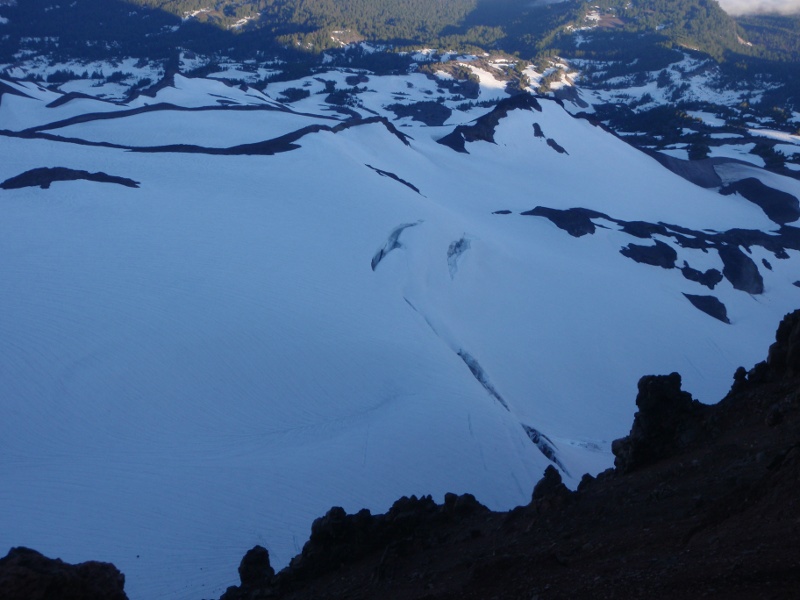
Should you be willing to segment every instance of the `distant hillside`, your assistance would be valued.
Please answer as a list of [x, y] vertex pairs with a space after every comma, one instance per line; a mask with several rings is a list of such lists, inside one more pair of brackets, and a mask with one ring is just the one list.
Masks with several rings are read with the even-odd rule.
[[[740, 25], [719, 7], [715, 0], [600, 0], [589, 2], [569, 0], [553, 4], [514, 0], [238, 0], [82, 0], [49, 6], [30, 0], [22, 0], [15, 6], [0, 6], [0, 15], [7, 19], [0, 50], [13, 55], [22, 39], [49, 38], [49, 49], [59, 48], [84, 53], [100, 48], [108, 52], [161, 54], [178, 44], [202, 52], [221, 48], [248, 51], [288, 47], [314, 53], [360, 39], [402, 47], [427, 46], [449, 49], [495, 49], [517, 54], [527, 60], [543, 53], [565, 53], [607, 58], [619, 51], [620, 34], [624, 35], [624, 47], [640, 50], [659, 45], [693, 48], [722, 60], [726, 52], [758, 54], [762, 45], [746, 46], [743, 36], [751, 34], [759, 40], [769, 39], [770, 58], [791, 56], [771, 49], [797, 47], [796, 28], [787, 27], [780, 18], [743, 18]], [[592, 29], [589, 40], [573, 32]]]
[[283, 39], [313, 49], [338, 46], [340, 35], [347, 34], [370, 40], [405, 44], [464, 45], [495, 46], [503, 50], [519, 52], [523, 59], [553, 47], [560, 36], [584, 25], [589, 16], [605, 17], [604, 27], [637, 33], [657, 31], [664, 41], [695, 48], [719, 57], [724, 51], [738, 47], [741, 32], [736, 23], [714, 0], [605, 0], [586, 2], [569, 0], [557, 3], [533, 2], [525, 0], [445, 0], [438, 2], [423, 0], [221, 0], [211, 5], [204, 0], [130, 0], [135, 4], [152, 8], [159, 8], [181, 17], [188, 17], [229, 29], [262, 29], [286, 36], [286, 25], [295, 25], [297, 30]]
[[774, 15], [747, 15], [739, 17], [735, 20], [744, 31], [748, 40], [759, 49], [760, 54], [766, 58], [781, 61], [800, 61], [800, 15]]

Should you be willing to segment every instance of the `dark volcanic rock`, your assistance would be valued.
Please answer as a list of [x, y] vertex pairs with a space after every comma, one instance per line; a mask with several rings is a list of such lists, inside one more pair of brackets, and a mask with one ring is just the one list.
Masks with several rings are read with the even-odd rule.
[[397, 118], [410, 117], [412, 120], [421, 122], [428, 126], [442, 126], [445, 122], [452, 114], [452, 110], [442, 103], [434, 101], [424, 101], [411, 104], [393, 104], [385, 107], [395, 113]]
[[268, 594], [273, 582], [275, 573], [270, 563], [269, 553], [267, 549], [258, 544], [246, 553], [239, 566], [240, 586], [230, 586], [222, 596], [220, 600], [254, 600]]
[[[574, 237], [595, 233], [597, 227], [607, 227], [593, 221], [600, 218], [618, 226], [622, 232], [641, 239], [654, 239], [654, 246], [631, 244], [621, 249], [620, 253], [637, 262], [669, 269], [676, 267], [677, 253], [671, 245], [654, 238], [655, 234], [673, 241], [678, 247], [705, 252], [717, 250], [723, 265], [722, 275], [718, 269], [709, 269], [704, 272], [691, 268], [685, 260], [681, 271], [684, 277], [712, 289], [725, 277], [736, 289], [751, 294], [761, 294], [764, 290], [764, 283], [757, 264], [745, 252], [749, 253], [751, 247], [760, 247], [772, 253], [777, 260], [789, 259], [788, 250], [800, 251], [800, 228], [788, 225], [781, 225], [778, 230], [769, 232], [736, 228], [720, 232], [709, 230], [696, 230], [678, 225], [660, 222], [626, 221], [589, 209], [575, 207], [564, 210], [538, 206], [532, 210], [519, 213], [528, 216], [543, 216]], [[765, 268], [772, 269], [772, 264], [765, 259], [761, 259]]]
[[714, 296], [708, 295], [693, 295], [684, 293], [683, 295], [697, 308], [703, 312], [727, 324], [730, 324], [727, 314], [727, 310], [725, 306], [719, 299]]
[[340, 507], [333, 507], [322, 517], [312, 523], [310, 539], [304, 546], [300, 555], [294, 558], [291, 565], [277, 576], [276, 584], [284, 586], [329, 572], [351, 563], [370, 553], [381, 552], [385, 555], [389, 552], [396, 555], [406, 554], [419, 545], [428, 545], [432, 527], [489, 512], [487, 508], [481, 504], [470, 494], [459, 496], [447, 494], [444, 505], [437, 505], [430, 496], [416, 497], [403, 497], [396, 501], [385, 515], [372, 515], [366, 508], [353, 515], [349, 515]]
[[713, 290], [716, 285], [722, 281], [723, 277], [722, 273], [716, 269], [709, 269], [704, 272], [702, 272], [689, 266], [685, 260], [684, 265], [681, 269], [683, 276], [688, 280], [697, 282]]
[[275, 573], [270, 563], [269, 553], [267, 549], [259, 545], [257, 545], [246, 553], [241, 562], [238, 570], [242, 587], [246, 588], [253, 587], [262, 586], [270, 583]]
[[593, 210], [582, 208], [572, 208], [563, 210], [539, 206], [531, 210], [522, 212], [521, 215], [526, 216], [540, 216], [548, 219], [559, 228], [565, 231], [574, 237], [579, 237], [589, 234], [594, 234], [596, 230], [596, 226], [591, 220], [595, 218], [608, 218], [604, 214]]
[[65, 563], [59, 559], [50, 559], [35, 551], [27, 548], [19, 547], [11, 549], [6, 557], [0, 559], [0, 597], [4, 600], [128, 600], [124, 590], [124, 575], [111, 563], [89, 562], [73, 565]]
[[537, 100], [529, 94], [519, 94], [502, 100], [489, 112], [476, 119], [472, 125], [459, 125], [449, 134], [438, 140], [438, 143], [445, 145], [458, 152], [467, 153], [466, 144], [477, 141], [483, 141], [494, 143], [494, 132], [501, 119], [506, 117], [510, 111], [518, 109], [542, 111], [541, 107]]
[[615, 468], [625, 473], [645, 467], [673, 454], [697, 436], [701, 427], [698, 417], [702, 411], [698, 402], [693, 400], [690, 394], [681, 390], [681, 377], [677, 372], [666, 376], [645, 376], [639, 380], [636, 404], [639, 410], [634, 416], [634, 422], [630, 434], [626, 437], [613, 441], [612, 451], [615, 456]]
[[675, 267], [675, 262], [677, 259], [677, 253], [671, 246], [655, 239], [655, 246], [645, 246], [634, 244], [630, 244], [620, 250], [621, 254], [637, 262], [654, 266], [658, 266], [667, 269], [671, 269]]
[[382, 176], [388, 177], [404, 185], [415, 192], [421, 195], [420, 189], [409, 182], [401, 178], [394, 173], [379, 169], [368, 164], [364, 164], [366, 166]]
[[98, 182], [119, 184], [127, 187], [138, 188], [140, 183], [127, 178], [108, 175], [102, 172], [92, 173], [82, 170], [78, 170], [61, 167], [43, 167], [30, 170], [9, 179], [0, 184], [1, 189], [15, 189], [38, 186], [47, 190], [53, 182], [62, 181], [88, 180]]
[[769, 187], [756, 178], [746, 178], [723, 187], [719, 192], [724, 195], [738, 193], [743, 197], [759, 206], [771, 221], [781, 225], [796, 221], [800, 218], [800, 203], [796, 197], [791, 194]]
[[670, 235], [666, 227], [661, 224], [654, 224], [641, 221], [621, 221], [617, 220], [616, 222], [620, 225], [623, 232], [635, 237], [642, 239], [650, 239], [655, 234], [666, 236]]
[[563, 498], [568, 497], [571, 492], [566, 487], [563, 482], [560, 474], [556, 468], [552, 466], [548, 466], [545, 470], [543, 477], [535, 486], [532, 495], [532, 502], [553, 498]]
[[559, 144], [552, 138], [547, 138], [546, 142], [548, 146], [555, 150], [557, 152], [561, 154], [568, 154], [568, 152]]
[[800, 309], [786, 316], [779, 325], [776, 335], [776, 342], [769, 349], [767, 364], [774, 377], [787, 378], [800, 376]]
[[742, 252], [738, 246], [728, 245], [719, 245], [718, 252], [724, 266], [723, 271], [724, 277], [732, 284], [734, 288], [740, 290], [753, 294], [760, 294], [764, 292], [763, 281], [757, 266], [753, 260]]

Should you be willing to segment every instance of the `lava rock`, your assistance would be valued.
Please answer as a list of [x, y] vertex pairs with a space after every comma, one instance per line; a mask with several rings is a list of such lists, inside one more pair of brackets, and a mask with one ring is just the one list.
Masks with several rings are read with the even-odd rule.
[[452, 110], [442, 103], [434, 101], [423, 101], [410, 104], [393, 104], [385, 107], [395, 113], [397, 119], [401, 118], [408, 117], [415, 121], [421, 122], [428, 126], [442, 126], [452, 114]]
[[796, 310], [784, 317], [779, 326], [776, 335], [776, 342], [770, 346], [766, 363], [773, 378], [780, 377], [790, 378], [800, 376], [800, 310]]
[[636, 403], [639, 410], [634, 416], [634, 422], [630, 433], [627, 437], [616, 440], [612, 443], [612, 452], [615, 456], [615, 468], [624, 473], [631, 472], [654, 463], [673, 454], [696, 439], [702, 429], [701, 408], [698, 402], [692, 399], [691, 395], [681, 389], [681, 377], [677, 372], [664, 376], [645, 376], [639, 380]]
[[684, 265], [681, 269], [682, 275], [688, 280], [699, 283], [713, 290], [716, 285], [722, 281], [723, 277], [722, 273], [716, 269], [709, 269], [704, 272], [690, 267], [688, 263], [684, 260]]
[[764, 289], [763, 279], [754, 261], [740, 250], [738, 246], [724, 244], [717, 249], [724, 266], [723, 271], [723, 275], [733, 286], [736, 289], [750, 293], [755, 295], [763, 293]]
[[690, 301], [693, 306], [712, 317], [729, 325], [730, 321], [727, 315], [727, 310], [725, 305], [719, 299], [714, 296], [708, 295], [693, 295], [684, 293], [683, 295]]
[[568, 154], [568, 152], [559, 144], [552, 138], [547, 138], [546, 142], [549, 147], [553, 149], [560, 154]]
[[563, 494], [564, 492], [569, 493], [569, 491], [564, 484], [561, 476], [557, 469], [550, 464], [545, 470], [543, 477], [535, 486], [532, 495], [532, 501], [542, 500], [546, 498]]
[[663, 242], [655, 240], [655, 246], [645, 246], [634, 244], [629, 244], [621, 249], [620, 253], [636, 262], [654, 266], [658, 266], [667, 269], [671, 269], [675, 267], [675, 262], [677, 259], [677, 253], [674, 248]]
[[672, 235], [666, 227], [660, 224], [655, 224], [642, 221], [624, 221], [615, 219], [615, 222], [621, 226], [621, 231], [635, 237], [642, 239], [650, 239], [656, 234], [666, 236]]
[[55, 181], [68, 181], [85, 180], [104, 183], [112, 183], [138, 189], [140, 183], [127, 178], [109, 175], [103, 172], [91, 173], [87, 171], [71, 169], [63, 167], [45, 167], [32, 169], [21, 174], [10, 178], [0, 183], [0, 189], [18, 189], [26, 187], [39, 187], [47, 190]]
[[268, 585], [274, 576], [275, 572], [270, 563], [269, 553], [267, 549], [258, 544], [246, 553], [241, 562], [238, 570], [242, 588], [253, 588]]
[[495, 130], [501, 119], [506, 117], [510, 111], [517, 109], [542, 111], [541, 106], [535, 98], [528, 94], [519, 94], [502, 100], [489, 112], [475, 120], [473, 124], [457, 126], [451, 133], [436, 141], [460, 153], [467, 153], [466, 144], [477, 141], [483, 141], [495, 143], [494, 136]]
[[591, 219], [598, 218], [609, 218], [604, 214], [593, 210], [582, 208], [572, 208], [563, 210], [550, 208], [541, 206], [538, 206], [531, 210], [522, 212], [521, 215], [526, 216], [540, 216], [548, 219], [559, 228], [565, 231], [574, 237], [581, 237], [588, 234], [594, 234], [596, 230], [596, 226]]
[[34, 550], [22, 547], [11, 548], [7, 555], [0, 560], [0, 596], [4, 600], [128, 600], [124, 590], [125, 577], [113, 564], [93, 561], [72, 565], [57, 559], [48, 558]]

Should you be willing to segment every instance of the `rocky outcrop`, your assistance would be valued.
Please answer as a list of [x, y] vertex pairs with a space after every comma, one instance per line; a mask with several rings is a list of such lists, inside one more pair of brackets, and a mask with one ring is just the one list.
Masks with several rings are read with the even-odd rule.
[[697, 295], [682, 293], [690, 302], [694, 306], [703, 312], [726, 324], [731, 324], [727, 314], [727, 308], [719, 299], [714, 296], [708, 295]]
[[681, 269], [682, 274], [687, 280], [699, 283], [713, 290], [716, 285], [722, 281], [723, 277], [722, 273], [716, 269], [709, 269], [704, 272], [693, 268], [685, 261], [683, 261], [683, 266]]
[[773, 378], [789, 378], [800, 377], [800, 309], [786, 316], [779, 325], [776, 335], [776, 342], [769, 349], [767, 363]]
[[0, 560], [0, 597], [4, 600], [128, 600], [124, 590], [125, 576], [112, 564], [92, 561], [73, 565], [68, 564], [58, 559], [51, 559], [44, 556], [37, 551], [22, 547], [11, 548], [7, 556]]
[[620, 253], [636, 262], [653, 266], [657, 266], [666, 269], [670, 269], [675, 268], [675, 262], [677, 259], [677, 253], [673, 247], [658, 240], [655, 240], [655, 245], [649, 246], [640, 245], [631, 243], [621, 249]]
[[566, 486], [563, 482], [561, 475], [556, 468], [551, 465], [545, 469], [543, 477], [535, 486], [532, 494], [531, 505], [535, 507], [538, 511], [549, 509], [553, 506], [561, 506], [571, 501], [573, 494]]
[[79, 170], [62, 167], [43, 167], [29, 170], [19, 175], [10, 178], [0, 183], [0, 189], [17, 189], [27, 187], [40, 187], [48, 190], [52, 183], [59, 181], [68, 181], [85, 180], [103, 183], [112, 183], [138, 189], [139, 183], [131, 179], [107, 174], [103, 172], [90, 173], [84, 170]]
[[289, 566], [276, 575], [270, 566], [268, 552], [258, 545], [246, 554], [239, 568], [241, 585], [230, 587], [220, 600], [250, 600], [277, 597], [304, 586], [307, 582], [330, 576], [370, 556], [378, 556], [380, 560], [373, 576], [380, 578], [383, 571], [393, 563], [435, 543], [435, 532], [443, 527], [451, 526], [488, 513], [488, 509], [469, 494], [460, 495], [446, 494], [444, 503], [438, 506], [430, 496], [416, 497], [404, 497], [396, 501], [387, 513], [373, 516], [369, 510], [364, 509], [355, 514], [347, 514], [342, 507], [333, 507], [325, 515], [313, 521], [310, 537], [299, 555], [294, 558]]
[[719, 245], [718, 252], [724, 266], [723, 273], [724, 277], [730, 281], [734, 288], [755, 295], [762, 294], [764, 290], [763, 279], [754, 261], [748, 256], [741, 251], [737, 245]]
[[[800, 228], [789, 225], [781, 225], [776, 231], [766, 232], [757, 230], [735, 229], [718, 232], [707, 230], [699, 230], [662, 222], [627, 221], [590, 209], [575, 207], [567, 209], [556, 209], [537, 205], [533, 210], [524, 211], [519, 215], [543, 217], [574, 237], [594, 234], [598, 228], [612, 228], [614, 224], [624, 233], [638, 239], [654, 241], [652, 245], [629, 244], [620, 250], [621, 254], [639, 263], [670, 269], [677, 267], [678, 254], [676, 248], [686, 249], [705, 262], [708, 252], [717, 252], [723, 265], [722, 274], [717, 268], [702, 272], [689, 266], [684, 259], [681, 271], [685, 278], [712, 289], [725, 277], [735, 289], [757, 296], [764, 292], [764, 281], [758, 266], [751, 257], [753, 247], [760, 247], [780, 260], [789, 258], [788, 250], [800, 250]], [[772, 265], [765, 259], [761, 259], [765, 269], [772, 270]]]
[[556, 209], [540, 206], [538, 206], [533, 209], [519, 213], [524, 216], [540, 216], [548, 219], [557, 227], [565, 231], [574, 237], [581, 237], [588, 234], [590, 235], [594, 234], [596, 230], [596, 226], [591, 219], [608, 219], [607, 215], [593, 210], [582, 208]]
[[535, 97], [529, 94], [518, 94], [502, 100], [489, 112], [478, 118], [471, 125], [459, 125], [449, 134], [436, 141], [460, 153], [467, 153], [466, 144], [478, 141], [495, 143], [494, 137], [495, 131], [501, 119], [505, 118], [510, 111], [518, 109], [542, 111], [541, 106]]
[[702, 429], [701, 418], [703, 414], [701, 405], [686, 392], [681, 389], [681, 377], [677, 372], [664, 376], [646, 376], [639, 380], [636, 404], [639, 410], [635, 415], [631, 432], [627, 437], [616, 440], [612, 443], [612, 451], [615, 456], [615, 467], [624, 474], [652, 464], [663, 458], [670, 456], [696, 439]]
[[327, 514], [313, 522], [310, 536], [301, 553], [281, 575], [286, 580], [304, 579], [339, 568], [364, 556], [377, 551], [388, 557], [413, 551], [415, 546], [428, 544], [432, 529], [445, 523], [456, 521], [475, 514], [488, 512], [487, 508], [481, 504], [470, 494], [461, 495], [447, 494], [443, 505], [436, 505], [431, 496], [413, 497], [403, 497], [396, 501], [387, 513], [373, 516], [366, 508], [353, 515], [349, 515], [340, 507], [332, 507]]
[[270, 592], [275, 574], [275, 572], [270, 563], [269, 551], [262, 546], [258, 545], [247, 552], [243, 558], [238, 569], [240, 580], [240, 586], [230, 586], [220, 600], [252, 600], [263, 597]]

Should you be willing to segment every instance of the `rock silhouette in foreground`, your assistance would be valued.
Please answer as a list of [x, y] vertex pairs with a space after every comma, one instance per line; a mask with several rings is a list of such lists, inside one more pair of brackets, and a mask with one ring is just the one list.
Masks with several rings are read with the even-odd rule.
[[7, 555], [0, 560], [0, 597], [4, 600], [128, 600], [124, 590], [125, 576], [112, 564], [92, 561], [74, 565], [67, 564], [59, 559], [51, 559], [44, 556], [37, 551], [22, 547], [11, 548]]

